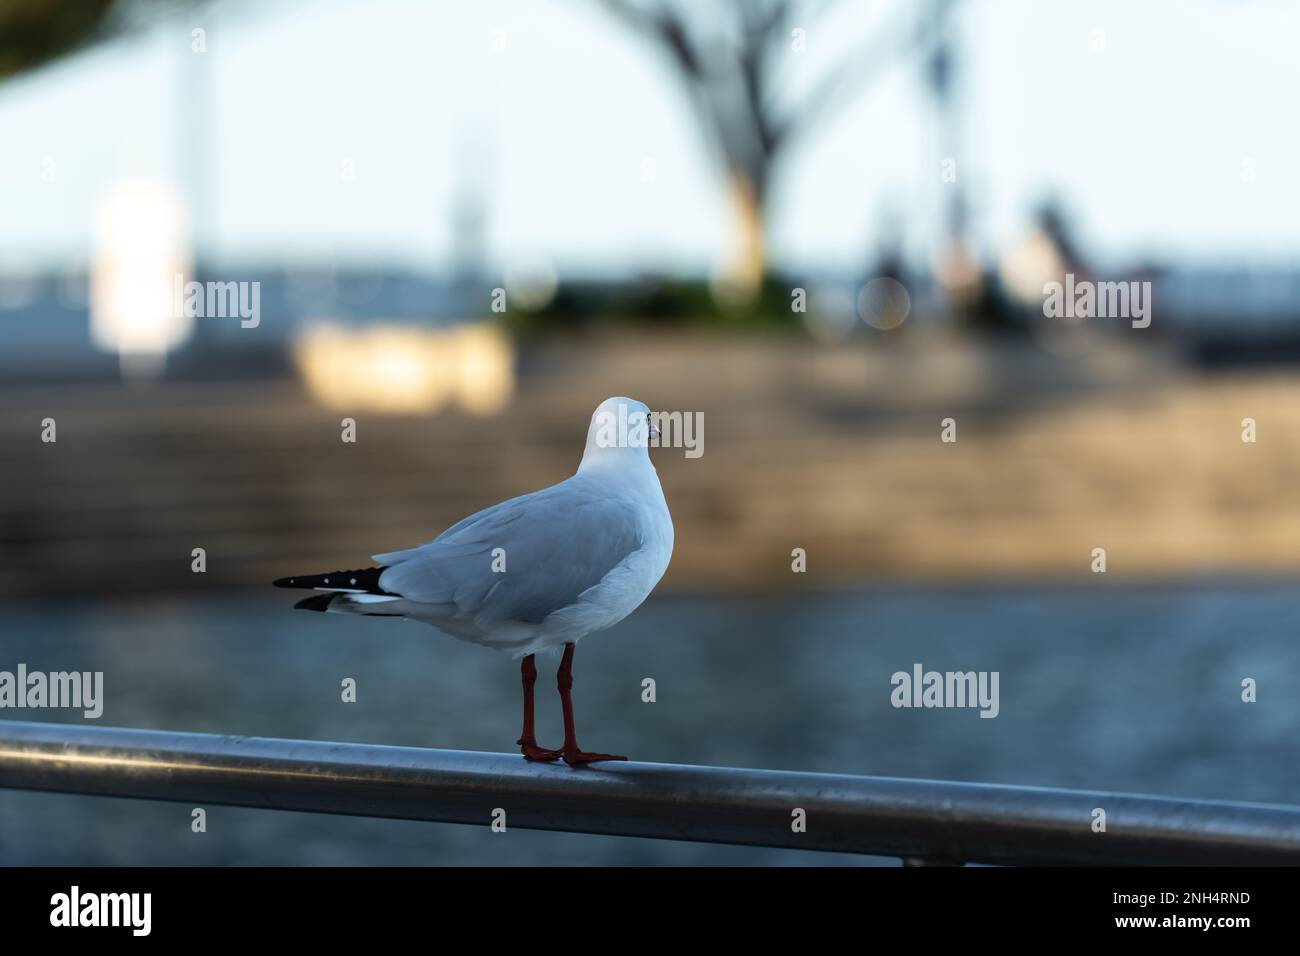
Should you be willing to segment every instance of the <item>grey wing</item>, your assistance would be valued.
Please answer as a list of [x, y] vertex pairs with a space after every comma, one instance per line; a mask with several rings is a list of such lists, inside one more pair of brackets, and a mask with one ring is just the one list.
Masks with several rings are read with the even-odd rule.
[[431, 605], [448, 605], [447, 612], [472, 615], [481, 625], [502, 621], [537, 623], [554, 611], [573, 604], [582, 592], [598, 584], [609, 572], [643, 545], [636, 509], [626, 502], [591, 493], [580, 486], [563, 484], [501, 503], [467, 518], [427, 545], [406, 551], [375, 555], [375, 559], [391, 565], [380, 577], [380, 586], [407, 599]]

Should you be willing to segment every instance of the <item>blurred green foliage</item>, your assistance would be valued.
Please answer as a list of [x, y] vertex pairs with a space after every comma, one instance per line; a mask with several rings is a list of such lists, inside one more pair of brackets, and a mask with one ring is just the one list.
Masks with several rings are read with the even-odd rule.
[[532, 312], [513, 309], [506, 316], [508, 329], [519, 335], [556, 331], [622, 327], [682, 327], [743, 328], [748, 331], [760, 328], [783, 329], [798, 325], [801, 317], [791, 309], [791, 288], [799, 283], [769, 275], [758, 295], [749, 301], [731, 303], [719, 300], [706, 281], [647, 276], [627, 283], [570, 282], [561, 284], [553, 299], [545, 308]]
[[105, 33], [110, 12], [117, 0], [1, 0], [0, 5], [0, 80], [19, 74], [86, 45]]

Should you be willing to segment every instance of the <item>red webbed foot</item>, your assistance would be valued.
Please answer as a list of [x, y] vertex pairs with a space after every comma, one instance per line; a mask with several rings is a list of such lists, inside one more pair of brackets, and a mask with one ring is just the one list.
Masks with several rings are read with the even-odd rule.
[[572, 767], [590, 763], [606, 761], [627, 761], [627, 756], [581, 751], [575, 747], [564, 749], [562, 753], [564, 761]]
[[516, 742], [520, 745], [523, 756], [530, 761], [549, 762], [558, 759], [562, 754], [562, 750], [543, 748], [538, 746], [535, 740], [526, 740], [522, 738]]

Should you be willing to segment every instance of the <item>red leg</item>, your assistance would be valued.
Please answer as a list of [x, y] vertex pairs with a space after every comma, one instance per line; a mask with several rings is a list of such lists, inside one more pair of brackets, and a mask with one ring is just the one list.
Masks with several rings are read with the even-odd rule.
[[557, 673], [557, 684], [562, 704], [565, 732], [565, 739], [562, 752], [565, 762], [572, 766], [600, 761], [619, 760], [626, 760], [626, 756], [583, 752], [578, 747], [571, 699], [572, 675], [571, 671], [575, 645], [571, 643], [566, 643], [561, 664]]
[[552, 761], [560, 757], [560, 751], [541, 748], [536, 743], [534, 723], [534, 687], [537, 674], [534, 655], [528, 655], [522, 660], [521, 669], [524, 708], [523, 727], [520, 739], [516, 742], [521, 746], [521, 751], [527, 760]]

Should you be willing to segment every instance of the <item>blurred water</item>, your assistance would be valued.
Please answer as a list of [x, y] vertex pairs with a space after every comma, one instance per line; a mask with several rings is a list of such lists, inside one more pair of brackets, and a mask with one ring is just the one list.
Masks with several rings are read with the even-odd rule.
[[[619, 627], [581, 643], [575, 665], [575, 700], [582, 744], [646, 760], [1111, 789], [1193, 797], [1300, 803], [1300, 704], [1291, 691], [1300, 668], [1300, 592], [1286, 585], [1222, 583], [1154, 589], [905, 589], [757, 597], [657, 596]], [[519, 729], [518, 665], [503, 655], [448, 639], [419, 624], [295, 613], [283, 593], [145, 603], [99, 602], [11, 605], [0, 611], [0, 668], [103, 670], [107, 703], [100, 724], [496, 751], [511, 749]], [[0, 862], [8, 864], [717, 864], [882, 862], [846, 856], [510, 830], [209, 807], [207, 834], [192, 834], [188, 805], [0, 791]], [[889, 675], [916, 662], [937, 670], [999, 670], [1002, 713], [982, 720], [975, 711], [893, 709]], [[561, 733], [551, 658], [539, 661], [539, 738], [556, 746]], [[68, 712], [4, 710], [0, 718], [80, 721]], [[1259, 681], [1259, 702], [1241, 703], [1240, 682], [1246, 676]], [[340, 680], [357, 679], [359, 701], [341, 703]], [[642, 678], [657, 682], [657, 703], [641, 702]]]

